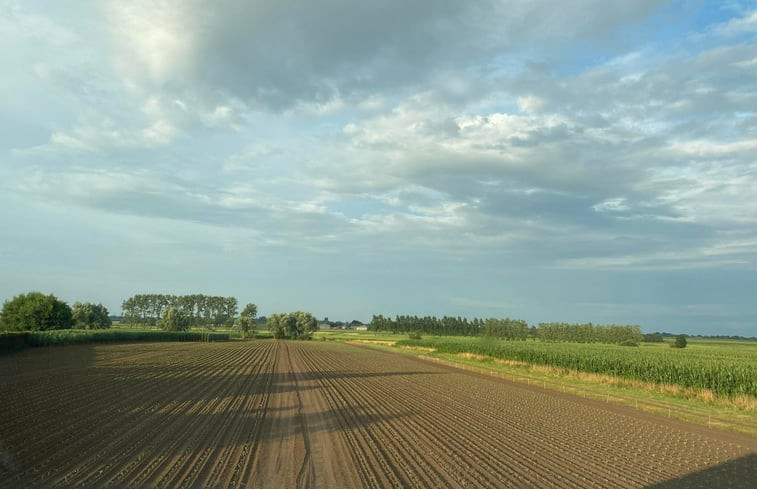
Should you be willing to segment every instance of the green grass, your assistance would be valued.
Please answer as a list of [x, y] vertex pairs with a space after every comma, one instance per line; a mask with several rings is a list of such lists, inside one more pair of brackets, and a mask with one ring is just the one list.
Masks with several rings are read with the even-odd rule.
[[337, 341], [396, 341], [408, 339], [408, 335], [404, 333], [376, 332], [348, 330], [320, 330], [313, 334], [313, 340], [321, 340], [321, 339]]

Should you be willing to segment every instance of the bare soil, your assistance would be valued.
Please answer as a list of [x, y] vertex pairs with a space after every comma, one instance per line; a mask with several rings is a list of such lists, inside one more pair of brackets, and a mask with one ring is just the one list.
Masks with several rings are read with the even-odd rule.
[[269, 488], [542, 487], [674, 488], [681, 487], [752, 487], [757, 477], [757, 438], [684, 423], [636, 410], [434, 364], [400, 354], [329, 342], [249, 342], [207, 343], [92, 345], [35, 349], [0, 357], [0, 488], [147, 487]]

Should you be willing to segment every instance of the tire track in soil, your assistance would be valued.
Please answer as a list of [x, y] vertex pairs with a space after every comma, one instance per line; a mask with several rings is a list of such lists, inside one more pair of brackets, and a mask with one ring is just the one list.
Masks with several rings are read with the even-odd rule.
[[[19, 368], [12, 379], [0, 380], [0, 393], [8, 396], [0, 416], [0, 437], [13, 448], [26, 441], [23, 456], [31, 465], [6, 475], [0, 466], [0, 486], [61, 489], [73, 487], [287, 487], [310, 488], [343, 487], [615, 487], [640, 488], [757, 452], [757, 438], [726, 433], [567, 394], [474, 373], [389, 352], [332, 343], [288, 342], [254, 342], [239, 344], [149, 346], [149, 351], [122, 345], [98, 348], [98, 364], [94, 369], [75, 359], [75, 350], [52, 350], [34, 358], [32, 363], [62, 355], [64, 375], [47, 375], [43, 367], [26, 374]], [[71, 421], [63, 426], [48, 419], [64, 406]], [[743, 485], [745, 481], [724, 479], [722, 484]], [[126, 400], [118, 384], [129, 392]]]
[[[709, 447], [709, 440], [692, 433], [674, 428], [639, 422], [625, 429], [624, 418], [614, 414], [608, 422], [600, 423], [595, 419], [609, 417], [588, 406], [580, 406], [583, 415], [577, 420], [573, 412], [577, 406], [559, 399], [555, 401], [544, 391], [517, 399], [529, 409], [514, 413], [512, 421], [502, 422], [507, 419], [495, 403], [507, 398], [490, 399], [469, 391], [478, 385], [484, 385], [487, 390], [507, 394], [516, 394], [524, 391], [516, 389], [499, 389], [487, 377], [484, 384], [456, 369], [443, 369], [455, 376], [439, 376], [433, 380], [413, 382], [409, 376], [392, 376], [390, 388], [378, 385], [371, 402], [378, 402], [393, 396], [393, 402], [381, 408], [388, 409], [394, 404], [409, 405], [416, 411], [421, 433], [429, 429], [437, 436], [443, 436], [455, 449], [453, 453], [466, 454], [465, 446], [476, 446], [478, 451], [489, 456], [498, 452], [508, 459], [516, 476], [530, 474], [528, 483], [547, 486], [558, 480], [560, 487], [585, 487], [591, 484], [619, 487], [637, 487], [702, 468], [704, 462], [716, 463], [745, 454], [744, 450], [734, 446], [728, 446], [726, 441], [714, 450]], [[359, 361], [341, 356], [345, 368], [375, 373], [390, 364], [392, 369], [414, 370], [394, 354], [379, 352], [372, 354], [361, 353]], [[658, 444], [671, 448], [667, 459], [660, 462], [643, 453], [632, 451], [639, 439], [647, 439], [642, 446], [654, 449]], [[588, 426], [585, 436], [576, 438], [570, 426]], [[488, 457], [472, 458], [480, 467], [486, 467]], [[640, 473], [640, 463], [655, 469], [651, 474]], [[370, 390], [372, 378], [362, 381], [359, 389]], [[330, 358], [328, 364], [330, 368], [340, 368], [337, 358]], [[544, 423], [545, 414], [558, 416], [555, 422]], [[612, 441], [613, 436], [629, 442], [622, 447]], [[624, 436], [626, 431], [640, 433], [638, 438]], [[436, 365], [428, 363], [430, 369], [438, 371]], [[422, 418], [437, 420], [433, 425]], [[473, 396], [477, 401], [473, 406], [469, 400]], [[725, 456], [718, 455], [718, 449], [723, 449]], [[383, 355], [381, 362], [371, 361]], [[411, 426], [400, 431], [414, 431]], [[510, 439], [517, 440], [517, 445], [511, 444]], [[599, 448], [599, 456], [593, 454]], [[489, 468], [496, 475], [496, 469]]]
[[[422, 450], [406, 449], [417, 446], [419, 439], [423, 437], [424, 433], [409, 433], [402, 424], [402, 420], [394, 420], [387, 422], [385, 414], [393, 411], [387, 407], [384, 399], [378, 399], [367, 396], [363, 391], [369, 384], [358, 382], [360, 377], [352, 379], [344, 379], [342, 383], [342, 390], [353, 399], [345, 404], [363, 406], [363, 420], [355, 418], [355, 424], [364, 424], [369, 420], [369, 425], [377, 432], [382, 445], [387, 445], [387, 440], [394, 440], [390, 443], [398, 448], [390, 456], [394, 466], [403, 474], [404, 484], [416, 487], [458, 487], [453, 474], [443, 474], [437, 467], [439, 463], [440, 454], [435, 453], [433, 458], [426, 457]], [[332, 365], [335, 359], [331, 358], [317, 366], [311, 367], [312, 371], [327, 370]], [[393, 401], [398, 399], [389, 397]]]
[[295, 343], [289, 346], [289, 356], [293, 366], [301, 410], [304, 432], [307, 439], [308, 455], [309, 459], [304, 466], [308, 472], [303, 472], [304, 477], [300, 481], [300, 487], [324, 488], [343, 487], [365, 487], [363, 483], [364, 477], [360, 472], [359, 465], [349, 448], [345, 431], [337, 412], [334, 411], [326, 398], [326, 393], [323, 388], [321, 372], [311, 367], [304, 357], [304, 351], [302, 343]]
[[298, 418], [298, 404], [295, 386], [291, 371], [292, 369], [284, 342], [277, 340], [273, 376], [273, 380], [260, 434], [260, 441], [253, 464], [248, 484], [254, 488], [283, 487], [296, 487], [297, 477], [305, 460], [305, 444]]

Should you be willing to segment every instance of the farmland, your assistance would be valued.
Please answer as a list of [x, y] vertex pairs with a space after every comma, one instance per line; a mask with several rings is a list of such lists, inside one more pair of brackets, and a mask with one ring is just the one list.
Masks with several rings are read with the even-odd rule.
[[87, 345], [32, 349], [0, 358], [0, 488], [141, 487], [653, 487], [746, 487], [757, 477], [757, 439], [752, 436], [718, 431], [580, 397], [446, 367], [390, 352], [332, 342], [291, 342], [266, 340], [217, 343], [154, 343]]
[[520, 342], [465, 338], [434, 338], [421, 340], [401, 340], [398, 345], [432, 348], [443, 353], [471, 353], [486, 356], [591, 373], [604, 374], [662, 384], [674, 384], [689, 388], [709, 390], [718, 395], [732, 397], [741, 395], [757, 397], [757, 343], [749, 342], [718, 343], [714, 342], [693, 345], [688, 350], [670, 349], [667, 344], [647, 344], [640, 348], [632, 348], [614, 345], [542, 342], [538, 341]]

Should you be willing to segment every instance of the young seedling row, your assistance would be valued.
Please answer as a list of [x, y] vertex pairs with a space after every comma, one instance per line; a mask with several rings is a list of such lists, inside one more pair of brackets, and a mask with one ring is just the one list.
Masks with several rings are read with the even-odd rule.
[[331, 342], [266, 341], [215, 343], [156, 343], [89, 345], [28, 350], [1, 358], [0, 399], [0, 488], [139, 487], [157, 488], [332, 487], [402, 488], [407, 487], [602, 487], [639, 488], [674, 479], [706, 487], [714, 481], [738, 488], [754, 469], [757, 450], [755, 437], [709, 429], [618, 406], [457, 369], [390, 352]]

